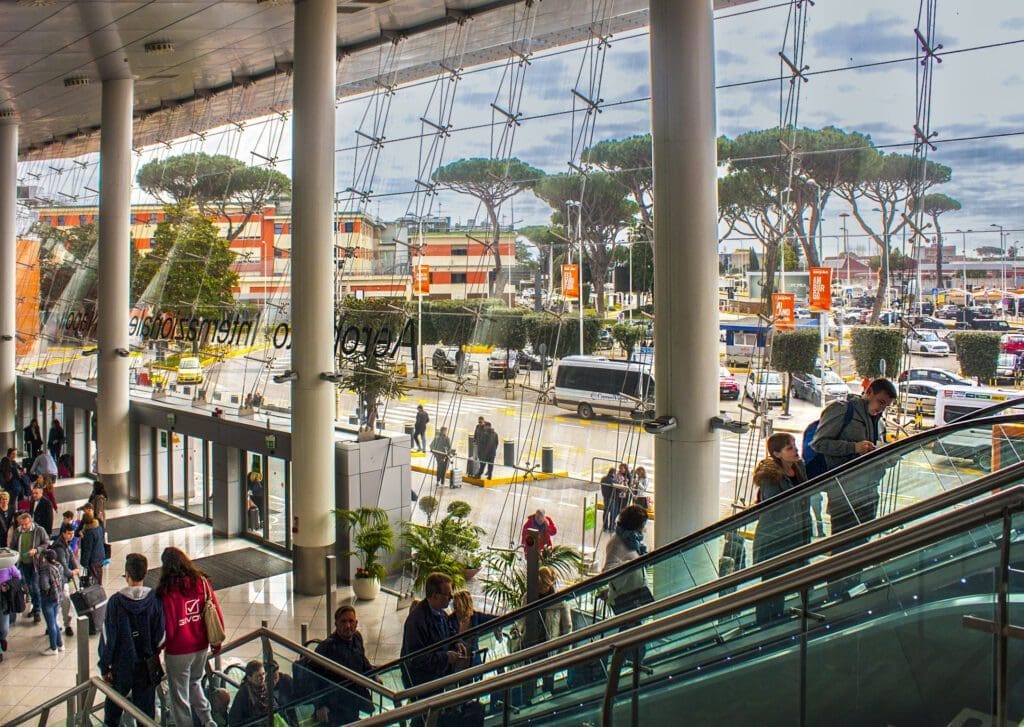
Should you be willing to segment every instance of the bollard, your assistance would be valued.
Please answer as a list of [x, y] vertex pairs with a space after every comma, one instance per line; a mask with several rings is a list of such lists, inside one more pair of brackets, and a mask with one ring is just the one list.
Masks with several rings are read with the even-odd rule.
[[505, 439], [503, 442], [503, 465], [510, 467], [515, 467], [515, 441], [510, 439]]
[[415, 425], [406, 423], [404, 426], [404, 433], [409, 436], [410, 449], [415, 448], [414, 435], [415, 429]]
[[[90, 663], [89, 630], [90, 619], [88, 615], [79, 615], [76, 619], [76, 631], [77, 683], [81, 684], [90, 678]], [[81, 713], [86, 707], [87, 692], [84, 692], [78, 696], [78, 712]], [[71, 722], [69, 714], [69, 723]]]
[[467, 437], [467, 459], [476, 459], [477, 457], [475, 438], [472, 434]]
[[325, 557], [325, 589], [326, 633], [328, 637], [334, 631], [334, 623], [333, 614], [335, 609], [337, 574], [337, 560], [335, 555], [329, 555]]
[[300, 637], [302, 645], [306, 646], [309, 639], [308, 637], [309, 629], [309, 624], [304, 622], [300, 624]]
[[542, 458], [541, 471], [544, 473], [554, 473], [553, 454], [553, 447], [546, 446], [541, 448]]

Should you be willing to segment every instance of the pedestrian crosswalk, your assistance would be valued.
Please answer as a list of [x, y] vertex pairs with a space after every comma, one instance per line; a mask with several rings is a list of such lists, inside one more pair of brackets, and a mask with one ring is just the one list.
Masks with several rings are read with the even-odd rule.
[[[412, 423], [415, 419], [417, 405], [422, 403], [432, 421], [446, 421], [454, 419], [474, 418], [480, 415], [488, 415], [498, 413], [507, 413], [514, 416], [520, 413], [520, 403], [513, 401], [467, 396], [457, 400], [451, 399], [433, 400], [422, 398], [406, 397], [399, 401], [391, 401], [381, 408], [380, 415], [393, 427], [406, 423]], [[534, 409], [530, 404], [525, 413], [532, 415]]]

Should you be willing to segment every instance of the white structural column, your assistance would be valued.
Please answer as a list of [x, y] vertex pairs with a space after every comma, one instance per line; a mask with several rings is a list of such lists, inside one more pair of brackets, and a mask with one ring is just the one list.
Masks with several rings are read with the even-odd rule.
[[295, 3], [293, 106], [293, 162], [291, 336], [292, 362], [299, 379], [292, 381], [292, 469], [293, 587], [298, 594], [323, 594], [325, 587], [324, 556], [332, 553], [335, 545], [334, 500], [335, 483], [334, 436], [334, 384], [319, 377], [321, 373], [334, 371], [333, 352], [333, 215], [337, 17], [337, 0], [301, 0]]
[[713, 22], [712, 0], [650, 0], [653, 158], [655, 199], [655, 320], [657, 344], [655, 349], [656, 413], [676, 417], [678, 427], [656, 437], [654, 450], [658, 515], [655, 527], [655, 543], [660, 546], [699, 529], [719, 518], [719, 434], [710, 430], [711, 419], [718, 414], [718, 401], [717, 214], [717, 190]]
[[17, 445], [16, 438], [17, 426], [15, 421], [16, 393], [15, 359], [16, 355], [16, 271], [17, 251], [16, 228], [16, 197], [18, 128], [12, 111], [4, 109], [0, 111], [0, 451], [6, 454], [6, 449]]
[[128, 502], [129, 442], [129, 348], [130, 226], [133, 83], [131, 79], [103, 80], [101, 108], [98, 305], [97, 318], [98, 375], [97, 386], [97, 458], [99, 479], [105, 483], [110, 506], [120, 506]]

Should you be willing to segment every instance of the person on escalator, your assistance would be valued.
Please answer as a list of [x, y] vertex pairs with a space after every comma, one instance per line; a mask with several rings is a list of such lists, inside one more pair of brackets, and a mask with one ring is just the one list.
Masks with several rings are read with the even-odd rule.
[[[824, 456], [828, 472], [885, 444], [884, 412], [897, 396], [895, 386], [886, 378], [877, 378], [869, 384], [863, 396], [851, 395], [845, 400], [836, 401], [828, 405], [822, 413], [812, 444], [817, 455]], [[828, 489], [828, 510], [833, 535], [876, 518], [879, 498], [878, 485], [882, 475], [881, 470], [876, 474], [865, 472], [858, 476], [855, 483], [848, 481], [839, 486]]]
[[[812, 524], [807, 499], [802, 496], [765, 509], [759, 517], [753, 541], [753, 562], [756, 564], [786, 553], [810, 542], [812, 530]], [[766, 445], [768, 456], [758, 463], [753, 474], [753, 481], [758, 490], [759, 502], [765, 502], [797, 487], [807, 479], [794, 436], [780, 432], [769, 436]], [[770, 601], [757, 603], [757, 623], [766, 623], [784, 614], [784, 599], [780, 596]]]

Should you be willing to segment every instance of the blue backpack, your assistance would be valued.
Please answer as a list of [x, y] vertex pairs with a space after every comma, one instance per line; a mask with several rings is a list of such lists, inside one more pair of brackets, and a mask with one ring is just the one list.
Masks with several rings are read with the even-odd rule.
[[[803, 436], [801, 453], [803, 456], [806, 473], [809, 480], [828, 472], [828, 467], [825, 456], [818, 453], [814, 450], [812, 444], [820, 422], [820, 418], [811, 423], [805, 430]], [[845, 428], [852, 420], [854, 409], [851, 401], [847, 400], [843, 423], [841, 430]]]

